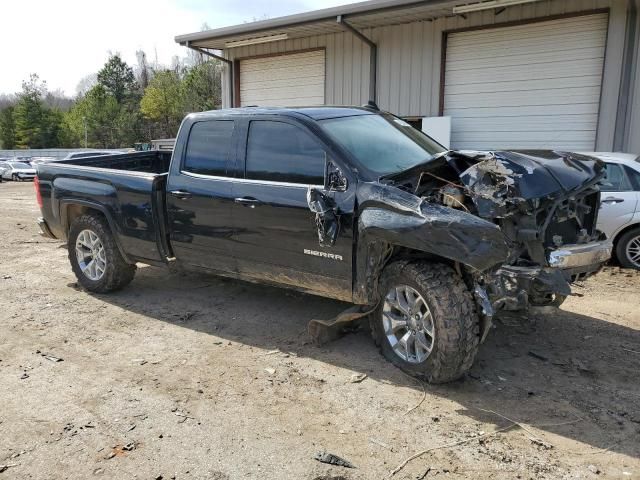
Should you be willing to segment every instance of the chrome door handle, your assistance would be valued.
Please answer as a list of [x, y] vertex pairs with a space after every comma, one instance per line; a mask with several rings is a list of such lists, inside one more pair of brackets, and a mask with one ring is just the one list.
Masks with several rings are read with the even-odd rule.
[[173, 191], [169, 191], [170, 195], [179, 199], [188, 199], [192, 197], [192, 193], [191, 193], [187, 191], [175, 190]]
[[254, 208], [262, 203], [261, 201], [252, 197], [240, 197], [234, 199], [234, 202], [250, 208]]
[[620, 203], [624, 202], [624, 199], [618, 198], [609, 197], [601, 201], [601, 203]]

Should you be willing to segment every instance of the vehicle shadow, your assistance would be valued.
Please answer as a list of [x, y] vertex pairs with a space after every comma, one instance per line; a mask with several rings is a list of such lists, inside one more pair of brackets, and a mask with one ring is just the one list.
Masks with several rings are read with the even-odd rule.
[[[428, 394], [449, 398], [462, 406], [458, 413], [474, 420], [495, 424], [498, 429], [510, 423], [487, 410], [585, 444], [584, 453], [604, 449], [640, 458], [640, 382], [640, 355], [631, 352], [640, 346], [640, 331], [592, 317], [555, 309], [550, 313], [531, 313], [526, 321], [508, 317], [498, 322], [481, 349], [475, 364], [466, 380], [444, 385], [427, 385]], [[276, 349], [367, 374], [372, 379], [406, 387], [408, 378], [378, 354], [368, 331], [362, 330], [321, 347], [311, 344], [306, 329], [309, 319], [331, 319], [350, 305], [345, 303], [281, 289], [210, 276], [169, 274], [163, 269], [147, 267], [139, 270], [133, 283], [123, 291], [95, 297], [130, 311], [224, 339], [268, 350]], [[413, 387], [421, 392], [422, 386], [416, 383]]]

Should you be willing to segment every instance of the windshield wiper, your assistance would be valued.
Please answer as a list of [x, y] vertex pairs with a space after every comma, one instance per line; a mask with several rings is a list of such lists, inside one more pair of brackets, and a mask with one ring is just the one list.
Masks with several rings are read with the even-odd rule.
[[445, 156], [451, 152], [451, 150], [447, 150], [430, 156], [422, 160], [408, 168], [399, 171], [386, 174], [381, 176], [380, 179], [389, 179], [393, 178], [402, 177], [411, 173], [415, 169], [419, 168], [425, 164], [441, 158]]

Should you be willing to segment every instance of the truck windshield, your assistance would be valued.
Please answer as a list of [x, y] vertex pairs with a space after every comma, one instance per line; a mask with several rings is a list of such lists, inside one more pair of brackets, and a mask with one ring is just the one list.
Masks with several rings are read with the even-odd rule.
[[446, 151], [443, 147], [426, 135], [412, 127], [401, 119], [388, 115], [376, 115], [372, 114], [328, 119], [319, 122], [330, 136], [356, 158], [363, 166], [379, 175], [384, 175], [405, 170], [431, 159], [434, 155]]

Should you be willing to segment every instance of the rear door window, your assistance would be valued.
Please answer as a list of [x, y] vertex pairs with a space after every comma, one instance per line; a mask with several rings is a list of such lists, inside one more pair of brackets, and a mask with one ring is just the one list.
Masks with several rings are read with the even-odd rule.
[[600, 187], [603, 192], [616, 192], [631, 191], [632, 189], [630, 182], [622, 166], [618, 164], [606, 163], [606, 172], [605, 177], [601, 180]]
[[625, 170], [631, 182], [631, 185], [634, 191], [640, 191], [640, 172], [631, 168], [627, 166], [625, 166]]
[[228, 166], [233, 143], [234, 122], [230, 120], [197, 121], [191, 128], [188, 139], [187, 147], [182, 169], [185, 172], [213, 176], [228, 176]]
[[325, 151], [319, 142], [310, 134], [298, 126], [287, 123], [275, 121], [260, 120], [250, 122], [247, 147], [245, 175], [249, 179], [318, 185], [323, 185], [324, 179]]

